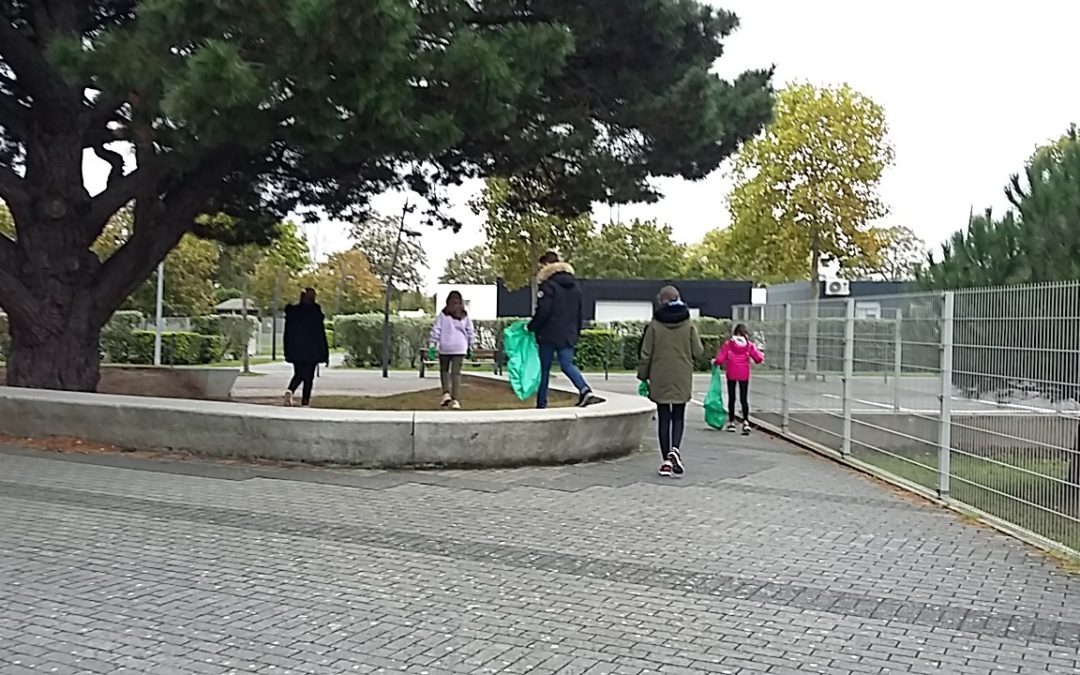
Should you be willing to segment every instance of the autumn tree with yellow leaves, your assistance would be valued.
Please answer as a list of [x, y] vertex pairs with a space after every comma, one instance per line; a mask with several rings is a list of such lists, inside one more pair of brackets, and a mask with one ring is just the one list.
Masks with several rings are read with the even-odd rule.
[[884, 241], [873, 223], [889, 211], [877, 192], [884, 170], [892, 164], [894, 155], [882, 106], [846, 85], [836, 88], [822, 88], [800, 83], [778, 92], [773, 119], [761, 135], [745, 144], [734, 161], [735, 186], [730, 196], [732, 253], [748, 267], [745, 274], [763, 282], [810, 281], [816, 298], [821, 262], [837, 260], [842, 268], [862, 266], [875, 258]]

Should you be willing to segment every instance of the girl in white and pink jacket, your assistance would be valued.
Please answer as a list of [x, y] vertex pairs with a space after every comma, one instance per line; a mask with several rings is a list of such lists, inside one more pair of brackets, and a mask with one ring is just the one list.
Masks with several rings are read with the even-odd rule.
[[457, 410], [461, 408], [459, 397], [463, 362], [471, 350], [475, 340], [474, 326], [465, 309], [463, 298], [460, 292], [452, 291], [448, 296], [446, 305], [437, 317], [430, 334], [429, 343], [438, 352], [442, 390], [441, 406]]

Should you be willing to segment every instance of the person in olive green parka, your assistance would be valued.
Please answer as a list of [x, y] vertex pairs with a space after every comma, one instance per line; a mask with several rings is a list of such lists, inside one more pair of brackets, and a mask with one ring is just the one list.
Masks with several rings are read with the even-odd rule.
[[660, 290], [659, 304], [650, 323], [646, 328], [642, 338], [637, 377], [649, 385], [649, 397], [657, 406], [658, 432], [662, 462], [658, 472], [662, 477], [681, 476], [685, 470], [680, 450], [685, 422], [686, 405], [692, 399], [694, 362], [704, 352], [702, 343], [687, 306], [682, 301], [678, 288], [667, 286]]

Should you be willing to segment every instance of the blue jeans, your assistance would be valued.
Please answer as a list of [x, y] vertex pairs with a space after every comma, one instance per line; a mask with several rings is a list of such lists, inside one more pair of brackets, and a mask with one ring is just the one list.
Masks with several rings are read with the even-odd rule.
[[574, 365], [573, 360], [575, 351], [573, 347], [557, 348], [551, 345], [539, 344], [539, 351], [541, 370], [541, 380], [537, 395], [537, 408], [544, 409], [548, 407], [548, 395], [550, 372], [553, 362], [557, 359], [561, 370], [571, 381], [580, 393], [591, 390], [579, 369]]

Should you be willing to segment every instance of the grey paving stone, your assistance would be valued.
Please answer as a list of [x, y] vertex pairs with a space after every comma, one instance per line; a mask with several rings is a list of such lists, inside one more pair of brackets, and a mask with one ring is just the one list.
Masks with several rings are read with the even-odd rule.
[[1080, 586], [1044, 559], [1009, 539], [975, 528], [820, 459], [756, 435], [748, 439], [702, 431], [693, 423], [684, 447], [690, 472], [681, 482], [656, 478], [654, 452], [594, 465], [476, 472], [383, 472], [249, 467], [82, 456], [78, 460], [26, 450], [0, 452], [0, 672], [38, 672], [47, 664], [61, 672], [308, 673], [390, 672], [427, 673], [872, 673], [1077, 672], [1080, 668]]

